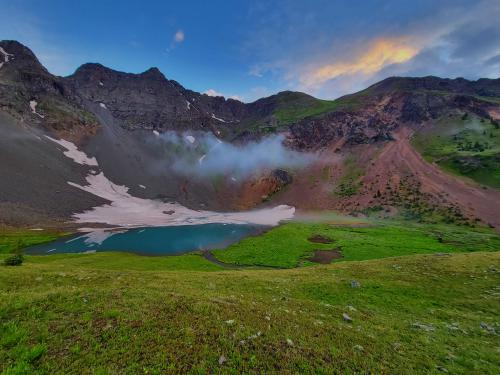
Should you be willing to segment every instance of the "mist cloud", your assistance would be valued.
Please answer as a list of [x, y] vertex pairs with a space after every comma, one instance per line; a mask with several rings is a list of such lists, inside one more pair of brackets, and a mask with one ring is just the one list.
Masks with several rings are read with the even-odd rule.
[[289, 169], [300, 168], [305, 166], [314, 160], [314, 156], [310, 154], [297, 152], [287, 148], [283, 145], [284, 135], [274, 135], [261, 140], [247, 143], [243, 145], [237, 145], [220, 140], [211, 133], [205, 132], [184, 132], [180, 133], [171, 131], [162, 134], [157, 137], [161, 142], [167, 156], [167, 167], [182, 175], [191, 176], [207, 177], [221, 175], [226, 175], [236, 179], [244, 178], [263, 171], [279, 168]]

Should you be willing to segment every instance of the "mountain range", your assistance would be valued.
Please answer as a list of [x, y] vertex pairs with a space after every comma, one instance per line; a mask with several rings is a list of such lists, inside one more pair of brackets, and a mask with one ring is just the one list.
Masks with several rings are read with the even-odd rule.
[[[320, 100], [304, 93], [287, 91], [249, 103], [197, 93], [166, 77], [155, 67], [139, 74], [119, 72], [95, 63], [84, 64], [68, 77], [57, 77], [44, 68], [29, 48], [15, 41], [0, 41], [0, 222], [12, 225], [64, 225], [76, 214], [111, 202], [105, 197], [83, 190], [92, 174], [103, 173], [115, 186], [125, 186], [130, 196], [157, 201], [176, 202], [196, 210], [206, 209], [222, 211], [249, 209], [267, 205], [288, 204], [303, 210], [332, 209], [355, 215], [401, 216], [430, 221], [447, 221], [467, 225], [485, 224], [500, 229], [500, 129], [500, 79], [481, 79], [474, 81], [461, 79], [390, 77], [359, 92], [333, 100]], [[197, 166], [203, 166], [203, 159], [212, 150], [200, 142], [208, 136], [234, 150], [262, 150], [247, 145], [257, 145], [267, 139], [278, 139], [286, 155], [304, 156], [304, 164], [261, 165], [237, 176], [222, 169], [210, 174], [186, 173], [176, 163], [180, 153], [189, 153]], [[86, 155], [86, 162], [77, 163], [63, 155], [73, 146]], [[245, 164], [256, 155], [228, 154], [228, 158], [243, 158], [237, 163]], [[173, 133], [188, 139], [186, 145], [172, 142]], [[97, 160], [99, 172], [94, 167], [88, 160]]]

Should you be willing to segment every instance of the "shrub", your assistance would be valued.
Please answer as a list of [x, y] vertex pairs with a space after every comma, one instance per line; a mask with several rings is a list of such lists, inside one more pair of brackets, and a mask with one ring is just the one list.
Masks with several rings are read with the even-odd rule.
[[4, 259], [4, 265], [9, 266], [17, 266], [22, 264], [24, 260], [24, 259], [23, 255], [17, 254]]

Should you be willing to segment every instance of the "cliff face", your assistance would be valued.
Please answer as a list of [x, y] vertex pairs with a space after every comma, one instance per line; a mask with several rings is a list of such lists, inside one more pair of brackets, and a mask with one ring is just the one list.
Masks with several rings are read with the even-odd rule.
[[97, 64], [84, 64], [73, 75], [64, 79], [65, 83], [81, 102], [93, 102], [105, 106], [112, 114], [116, 118], [120, 120], [123, 127], [132, 130], [136, 129], [163, 130], [183, 130], [187, 129], [217, 131], [217, 127], [226, 128], [229, 124], [239, 121], [245, 109], [245, 104], [234, 100], [226, 100], [222, 97], [211, 97], [187, 90], [175, 81], [166, 79], [164, 75], [156, 68], [152, 68], [141, 74], [131, 74], [114, 71]]

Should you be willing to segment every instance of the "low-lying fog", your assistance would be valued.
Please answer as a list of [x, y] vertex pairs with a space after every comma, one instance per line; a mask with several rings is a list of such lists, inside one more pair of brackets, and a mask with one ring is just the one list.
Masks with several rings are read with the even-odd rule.
[[[216, 175], [229, 175], [235, 178], [244, 178], [250, 176], [259, 171], [280, 168], [291, 169], [303, 167], [314, 159], [312, 154], [303, 153], [288, 149], [283, 145], [284, 135], [273, 135], [257, 141], [252, 141], [242, 145], [237, 145], [222, 141], [210, 132], [176, 132], [170, 131], [162, 134], [155, 133], [157, 139], [161, 142], [166, 154], [168, 165], [181, 175], [206, 177]], [[159, 162], [158, 168], [166, 167], [167, 161], [163, 160]]]

